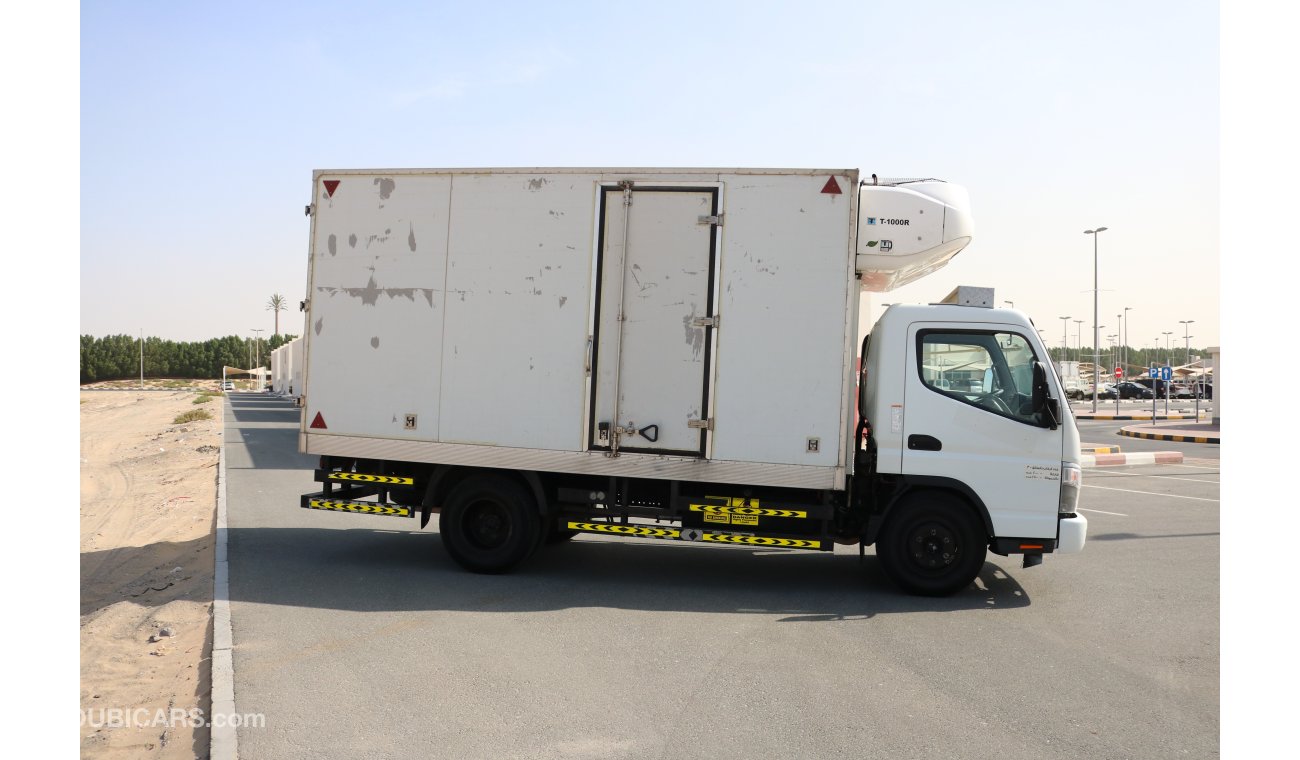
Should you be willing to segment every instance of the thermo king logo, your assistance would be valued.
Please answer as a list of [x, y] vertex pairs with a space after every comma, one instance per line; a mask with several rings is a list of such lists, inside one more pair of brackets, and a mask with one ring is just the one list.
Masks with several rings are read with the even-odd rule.
[[876, 218], [872, 217], [868, 217], [867, 224], [870, 225], [875, 225], [876, 223]]

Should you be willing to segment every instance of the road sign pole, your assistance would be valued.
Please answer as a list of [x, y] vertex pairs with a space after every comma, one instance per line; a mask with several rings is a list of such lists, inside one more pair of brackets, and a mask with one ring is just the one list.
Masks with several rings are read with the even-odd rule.
[[1156, 427], [1157, 403], [1158, 395], [1157, 393], [1159, 372], [1157, 367], [1151, 365], [1148, 372], [1149, 378], [1153, 380], [1152, 395], [1152, 407], [1151, 418], [1152, 426]]

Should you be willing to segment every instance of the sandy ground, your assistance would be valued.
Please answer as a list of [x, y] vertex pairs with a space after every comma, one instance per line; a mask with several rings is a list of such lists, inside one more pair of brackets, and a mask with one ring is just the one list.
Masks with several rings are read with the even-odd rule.
[[[221, 439], [223, 399], [219, 396], [196, 406], [197, 393], [182, 391], [81, 391], [80, 415], [81, 470], [80, 553], [81, 583], [81, 754], [83, 758], [187, 758], [208, 756], [209, 731], [192, 718], [207, 718], [210, 708], [211, 597], [213, 585], [216, 476]], [[175, 424], [177, 414], [205, 408], [213, 419]], [[203, 383], [214, 391], [217, 383]]]

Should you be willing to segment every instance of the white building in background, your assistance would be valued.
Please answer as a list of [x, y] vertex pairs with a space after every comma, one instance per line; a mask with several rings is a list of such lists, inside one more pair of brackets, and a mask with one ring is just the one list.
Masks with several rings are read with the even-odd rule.
[[271, 355], [271, 391], [277, 394], [295, 398], [301, 395], [303, 364], [303, 339], [299, 337], [274, 350]]

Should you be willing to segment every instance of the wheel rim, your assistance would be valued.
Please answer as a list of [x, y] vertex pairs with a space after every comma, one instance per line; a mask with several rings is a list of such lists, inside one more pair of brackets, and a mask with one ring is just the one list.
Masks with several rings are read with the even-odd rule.
[[493, 549], [504, 545], [512, 533], [508, 514], [501, 504], [494, 501], [480, 500], [472, 503], [466, 508], [463, 519], [464, 535], [472, 545], [480, 549]]
[[915, 567], [927, 572], [943, 572], [957, 562], [961, 549], [956, 532], [949, 526], [944, 523], [931, 521], [918, 524], [907, 536], [907, 555], [910, 561]]

